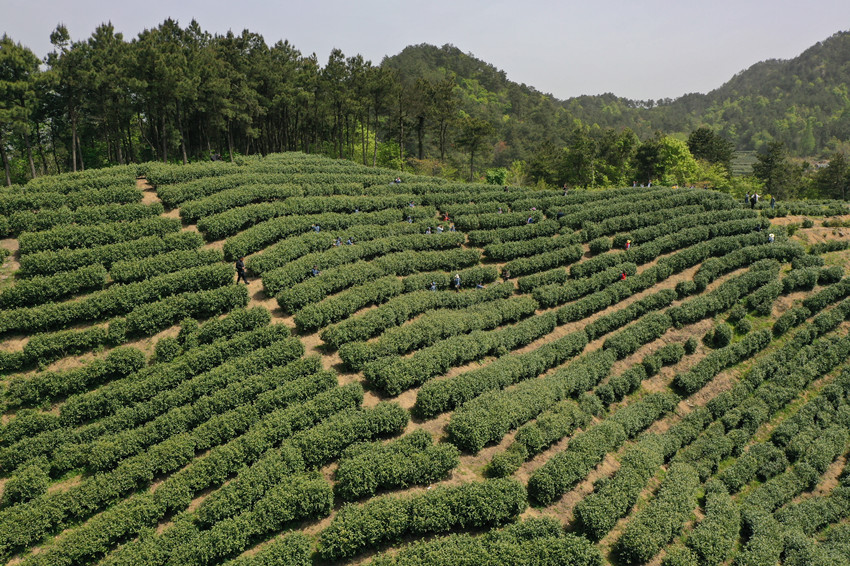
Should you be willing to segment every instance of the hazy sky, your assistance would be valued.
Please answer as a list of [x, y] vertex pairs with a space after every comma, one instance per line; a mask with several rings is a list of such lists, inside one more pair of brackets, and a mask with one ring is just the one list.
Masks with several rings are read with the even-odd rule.
[[262, 34], [269, 45], [285, 38], [304, 54], [315, 53], [324, 65], [333, 46], [342, 49], [346, 56], [359, 53], [376, 63], [414, 43], [451, 44], [505, 71], [510, 80], [525, 83], [559, 98], [608, 92], [634, 99], [674, 98], [689, 92], [708, 92], [758, 61], [772, 58], [789, 59], [840, 30], [850, 29], [850, 0], [701, 0], [614, 0], [593, 2], [586, 0], [432, 0], [425, 2], [370, 0], [240, 0], [224, 2], [217, 0], [0, 0], [0, 30], [44, 57], [51, 49], [48, 36], [60, 21], [66, 24], [74, 40], [86, 39], [100, 23], [110, 21], [127, 40], [171, 17], [185, 27], [194, 17], [207, 32], [218, 33], [247, 29]]

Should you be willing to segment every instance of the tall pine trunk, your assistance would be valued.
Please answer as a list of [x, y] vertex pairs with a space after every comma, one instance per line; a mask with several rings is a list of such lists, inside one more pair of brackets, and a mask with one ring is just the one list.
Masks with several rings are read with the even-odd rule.
[[378, 108], [376, 105], [375, 110], [375, 126], [374, 131], [375, 141], [373, 149], [373, 155], [372, 166], [375, 167], [376, 165], [377, 154], [378, 136], [379, 117], [378, 116]]
[[80, 169], [81, 171], [85, 171], [85, 166], [82, 151], [81, 143], [80, 138], [78, 133], [76, 136], [77, 149], [78, 149], [80, 165]]
[[71, 144], [72, 148], [72, 172], [77, 172], [77, 127], [76, 116], [72, 109], [71, 114], [72, 136]]
[[178, 123], [181, 139], [181, 145], [183, 164], [185, 165], [188, 163], [186, 147], [186, 139], [183, 125], [180, 101], [178, 99], [177, 104], [177, 117]]
[[418, 120], [417, 128], [418, 144], [418, 159], [423, 161], [424, 157], [423, 141], [424, 135], [424, 126], [425, 120], [424, 116], [419, 115]]
[[234, 162], [233, 155], [233, 148], [232, 127], [232, 122], [228, 123], [227, 139], [228, 143], [229, 159], [232, 164]]
[[167, 149], [166, 124], [166, 117], [164, 111], [161, 117], [161, 130], [160, 134], [161, 140], [161, 149], [163, 157], [163, 162], [166, 163], [168, 162]]
[[0, 154], [2, 154], [2, 158], [4, 166], [6, 186], [11, 186], [11, 181], [10, 168], [7, 154], [5, 144], [1, 136], [0, 138]]

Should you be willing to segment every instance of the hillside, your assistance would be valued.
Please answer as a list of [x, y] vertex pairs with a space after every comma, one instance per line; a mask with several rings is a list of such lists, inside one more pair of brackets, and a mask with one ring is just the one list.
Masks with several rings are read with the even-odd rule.
[[[747, 207], [721, 192], [660, 187], [564, 192], [454, 183], [374, 168], [298, 153], [181, 166], [152, 163], [46, 178], [0, 192], [0, 368], [3, 414], [0, 438], [0, 558], [8, 564], [199, 565], [446, 564], [846, 564], [850, 551], [850, 325], [848, 210], [846, 203], [805, 201]], [[248, 282], [235, 284], [234, 262], [244, 255]]]
[[673, 100], [633, 101], [610, 94], [577, 97], [561, 101], [537, 91], [532, 87], [511, 82], [502, 71], [450, 45], [439, 48], [428, 45], [411, 46], [382, 62], [411, 77], [453, 74], [464, 96], [467, 111], [489, 119], [506, 116], [499, 139], [521, 142], [516, 156], [524, 158], [525, 145], [548, 139], [557, 140], [555, 145], [562, 145], [572, 129], [573, 120], [605, 128], [632, 128], [643, 140], [658, 132], [688, 134], [701, 125], [709, 125], [732, 141], [739, 150], [752, 150], [771, 140], [783, 141], [793, 153], [803, 156], [819, 155], [835, 145], [833, 139], [846, 140], [850, 135], [850, 101], [847, 90], [850, 77], [850, 32], [840, 32], [808, 49], [794, 59], [763, 61], [740, 72], [723, 85], [706, 94], [692, 93]]

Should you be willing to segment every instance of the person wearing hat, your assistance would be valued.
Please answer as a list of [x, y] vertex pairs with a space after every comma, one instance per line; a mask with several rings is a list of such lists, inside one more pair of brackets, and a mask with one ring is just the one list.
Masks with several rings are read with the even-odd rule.
[[631, 244], [631, 240], [627, 240], [625, 247], [625, 249], [627, 252], [630, 248]]
[[457, 292], [459, 292], [461, 287], [461, 279], [459, 273], [456, 273], [455, 277], [453, 279], [455, 288]]

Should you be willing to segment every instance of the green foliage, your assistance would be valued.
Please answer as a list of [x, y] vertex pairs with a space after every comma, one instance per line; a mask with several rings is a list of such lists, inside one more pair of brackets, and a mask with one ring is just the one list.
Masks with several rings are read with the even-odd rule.
[[733, 154], [735, 147], [732, 143], [715, 132], [711, 129], [703, 126], [693, 131], [689, 136], [687, 142], [688, 147], [694, 158], [707, 161], [708, 163], [720, 165], [730, 172]]
[[728, 324], [722, 323], [718, 323], [703, 336], [703, 343], [708, 346], [714, 348], [722, 348], [728, 345], [731, 341], [733, 334], [732, 328]]
[[176, 232], [162, 237], [152, 236], [114, 244], [71, 250], [47, 251], [24, 255], [20, 259], [21, 267], [19, 272], [22, 276], [51, 275], [61, 271], [68, 271], [100, 263], [109, 270], [112, 264], [119, 261], [153, 256], [159, 254], [176, 250], [193, 250], [203, 245], [203, 238], [196, 232]]
[[157, 216], [129, 222], [119, 222], [81, 226], [72, 225], [66, 226], [61, 226], [40, 232], [24, 232], [19, 237], [19, 250], [22, 255], [45, 251], [54, 251], [69, 248], [87, 248], [123, 242], [149, 236], [163, 236], [180, 230], [181, 224], [179, 220]]
[[508, 479], [495, 479], [482, 482], [474, 482], [456, 486], [438, 486], [432, 490], [404, 498], [389, 496], [377, 497], [364, 504], [344, 506], [329, 525], [319, 534], [318, 555], [326, 560], [337, 560], [350, 557], [363, 550], [386, 543], [399, 541], [404, 536], [420, 536], [433, 533], [443, 533], [455, 528], [481, 528], [501, 525], [513, 519], [527, 507], [525, 488], [516, 481]]
[[343, 453], [335, 474], [335, 493], [346, 501], [374, 495], [380, 489], [406, 488], [413, 485], [429, 484], [444, 478], [455, 467], [459, 464], [459, 454], [456, 448], [448, 444], [434, 445], [430, 434], [422, 430], [417, 430], [399, 439], [386, 444], [354, 445]]
[[738, 507], [732, 500], [729, 494], [721, 483], [717, 481], [709, 481], [705, 487], [705, 517], [688, 538], [686, 544], [694, 552], [700, 563], [709, 566], [716, 566], [725, 561], [731, 552], [738, 537], [740, 528], [740, 512]]
[[767, 193], [781, 199], [787, 199], [795, 196], [800, 177], [800, 171], [788, 160], [784, 143], [778, 141], [768, 142], [765, 151], [756, 154], [757, 161], [753, 166], [753, 173], [755, 177], [763, 182]]
[[518, 429], [513, 442], [504, 452], [497, 453], [488, 465], [487, 472], [491, 477], [507, 477], [516, 471], [524, 461], [548, 448], [552, 444], [572, 433], [575, 429], [586, 426], [590, 419], [590, 415], [580, 409], [578, 405], [572, 400], [564, 400], [559, 402], [550, 409], [539, 415], [535, 421], [525, 424]]
[[177, 250], [155, 255], [141, 259], [123, 260], [113, 263], [110, 269], [110, 276], [114, 282], [125, 283], [144, 280], [162, 274], [220, 262], [224, 259], [220, 250], [208, 249], [192, 249], [190, 250]]
[[626, 563], [645, 563], [652, 559], [682, 528], [695, 505], [695, 497], [699, 482], [698, 474], [690, 466], [682, 464], [672, 464], [669, 469], [656, 496], [646, 507], [642, 508], [628, 524], [616, 543], [616, 555]]
[[479, 359], [490, 354], [502, 354], [527, 344], [551, 332], [555, 328], [556, 318], [553, 312], [521, 321], [515, 325], [492, 331], [478, 331], [449, 338], [416, 352], [413, 356], [405, 358], [387, 358], [368, 363], [363, 370], [367, 380], [373, 387], [392, 395], [396, 395], [410, 387], [418, 385], [445, 372], [451, 367]]
[[292, 566], [308, 566], [312, 565], [311, 556], [311, 539], [302, 533], [294, 532], [285, 535], [264, 546], [259, 552], [250, 556], [242, 556], [231, 562], [232, 566], [273, 566], [277, 564], [286, 564]]
[[59, 208], [42, 209], [37, 212], [26, 210], [14, 212], [8, 217], [8, 236], [15, 236], [25, 232], [44, 231], [62, 225], [74, 224], [79, 225], [93, 225], [106, 222], [131, 221], [149, 217], [160, 216], [164, 211], [164, 207], [159, 203], [143, 204], [137, 203], [129, 204], [107, 204], [96, 206], [91, 205], [81, 206], [74, 211], [66, 206]]
[[427, 564], [438, 566], [467, 566], [482, 565], [495, 566], [508, 563], [565, 565], [570, 566], [602, 566], [602, 555], [584, 538], [565, 533], [559, 523], [551, 519], [539, 518], [513, 524], [501, 529], [494, 529], [479, 535], [458, 533], [425, 541], [418, 541], [403, 547], [400, 551], [380, 554], [372, 561], [375, 566], [409, 566]]
[[[743, 340], [721, 348], [709, 354], [688, 371], [684, 373], [677, 374], [673, 382], [675, 386], [690, 395], [699, 390], [721, 371], [751, 357], [768, 346], [771, 340], [771, 333], [765, 329], [747, 335]], [[724, 324], [727, 329], [731, 338], [731, 328]]]
[[529, 497], [541, 505], [551, 505], [567, 491], [587, 475], [602, 459], [609, 452], [620, 446], [626, 439], [626, 434], [621, 425], [610, 420], [603, 420], [602, 422], [577, 435], [573, 436], [566, 450], [555, 455], [533, 473], [529, 479], [528, 488]]
[[386, 331], [377, 342], [352, 342], [342, 345], [339, 350], [340, 356], [349, 367], [355, 370], [361, 370], [365, 363], [386, 356], [400, 355], [413, 350], [428, 346], [439, 340], [455, 335], [462, 334], [477, 330], [488, 330], [533, 315], [538, 307], [536, 301], [529, 297], [517, 297], [475, 305], [462, 310], [452, 311], [439, 310], [426, 313], [412, 323]]
[[[476, 292], [417, 291], [396, 297], [373, 309], [349, 318], [335, 325], [323, 329], [320, 334], [323, 341], [330, 346], [336, 348], [345, 343], [357, 340], [365, 340], [387, 329], [401, 324], [412, 317], [431, 309], [444, 308], [462, 308], [497, 299], [505, 299], [514, 293], [513, 285], [509, 283], [501, 283]], [[491, 272], [478, 268], [460, 271], [462, 282], [477, 278], [470, 277], [472, 270], [486, 277]], [[446, 288], [450, 279], [450, 274], [443, 274]], [[430, 280], [435, 278], [432, 273]]]
[[419, 417], [430, 418], [459, 406], [486, 392], [507, 387], [520, 381], [533, 378], [579, 354], [588, 343], [585, 332], [579, 331], [565, 336], [526, 353], [505, 355], [484, 367], [471, 370], [449, 378], [426, 382], [419, 391], [412, 411]]
[[107, 273], [102, 265], [98, 264], [48, 276], [38, 276], [28, 279], [20, 280], [12, 287], [0, 292], [0, 307], [7, 309], [40, 305], [86, 292], [101, 289], [106, 285]]
[[36, 465], [31, 465], [19, 469], [11, 476], [5, 484], [3, 494], [3, 504], [8, 505], [28, 501], [46, 493], [49, 483], [49, 477], [47, 472], [42, 466]]
[[476, 453], [487, 444], [500, 441], [508, 431], [530, 420], [568, 396], [577, 394], [592, 387], [606, 375], [615, 360], [606, 351], [577, 360], [562, 370], [542, 378], [524, 381], [513, 388], [491, 391], [465, 403], [454, 412], [446, 429], [448, 440], [464, 451]]
[[182, 348], [176, 338], [172, 337], [163, 337], [158, 340], [155, 346], [155, 362], [168, 362], [173, 360], [180, 353]]

